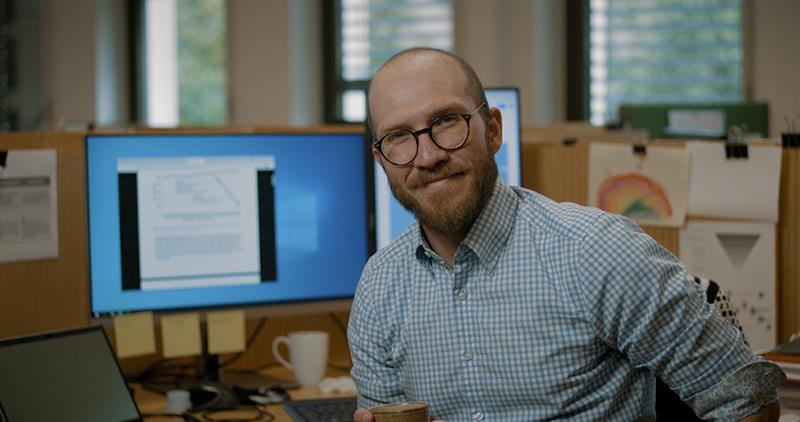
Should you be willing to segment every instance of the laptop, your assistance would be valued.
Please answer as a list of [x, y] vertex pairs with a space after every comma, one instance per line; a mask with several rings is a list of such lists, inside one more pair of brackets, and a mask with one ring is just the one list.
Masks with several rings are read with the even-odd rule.
[[141, 417], [102, 327], [88, 327], [23, 337], [0, 340], [0, 421], [7, 422], [48, 421], [113, 422], [142, 421]]

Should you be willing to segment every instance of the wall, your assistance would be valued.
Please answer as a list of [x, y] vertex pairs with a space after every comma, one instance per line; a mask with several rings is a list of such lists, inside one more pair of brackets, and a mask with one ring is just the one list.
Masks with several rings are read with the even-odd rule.
[[[278, 0], [268, 1], [228, 0], [230, 119], [232, 124], [288, 125], [311, 125], [322, 121], [322, 102], [321, 0]], [[557, 0], [505, 0], [501, 2], [478, 0], [456, 0], [455, 5], [455, 51], [470, 61], [488, 86], [519, 86], [523, 100], [522, 121], [525, 126], [563, 120], [565, 116], [565, 3]], [[96, 55], [92, 47], [97, 41], [95, 19], [105, 0], [43, 0], [43, 68], [46, 127], [53, 128], [63, 121], [89, 121], [105, 116], [95, 98], [109, 98], [95, 93]], [[772, 136], [785, 127], [784, 116], [800, 113], [800, 89], [800, 55], [794, 54], [786, 40], [800, 40], [800, 3], [794, 0], [744, 1], [749, 35], [746, 41], [746, 91], [752, 93], [752, 99], [771, 103]], [[117, 84], [127, 84], [127, 75], [119, 75]]]
[[751, 20], [753, 30], [751, 35], [752, 51], [751, 65], [752, 69], [752, 100], [768, 102], [770, 107], [770, 135], [776, 137], [786, 130], [785, 117], [797, 119], [795, 131], [800, 131], [800, 75], [800, 56], [797, 45], [800, 40], [800, 2], [793, 0], [751, 1], [749, 6], [753, 13]]
[[45, 129], [57, 129], [63, 126], [83, 125], [95, 119], [96, 114], [95, 65], [95, 42], [96, 0], [42, 0], [43, 44], [42, 50], [44, 113], [43, 125]]
[[523, 125], [541, 124], [564, 120], [566, 115], [565, 44], [564, 20], [565, 2], [554, 0], [507, 0], [501, 3], [478, 0], [460, 0], [455, 2], [455, 52], [467, 60], [475, 69], [485, 86], [519, 86], [522, 101], [521, 118]]

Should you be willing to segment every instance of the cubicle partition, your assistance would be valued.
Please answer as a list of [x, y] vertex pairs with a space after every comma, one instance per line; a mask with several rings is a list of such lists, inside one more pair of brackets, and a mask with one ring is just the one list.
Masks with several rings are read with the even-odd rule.
[[[53, 149], [57, 152], [59, 255], [54, 259], [0, 264], [0, 338], [83, 325], [91, 323], [89, 311], [85, 150], [83, 133], [2, 133], [0, 137], [0, 151], [12, 149]], [[800, 152], [796, 147], [783, 150], [780, 195], [780, 214], [776, 229], [777, 239], [776, 256], [778, 341], [785, 341], [791, 334], [800, 330], [800, 264], [797, 259], [800, 249]], [[590, 143], [579, 137], [565, 141], [562, 129], [538, 136], [535, 143], [524, 135], [531, 130], [523, 132], [522, 184], [559, 201], [587, 203], [587, 173]], [[270, 345], [275, 336], [302, 329], [316, 329], [330, 332], [330, 362], [348, 365], [349, 357], [343, 326], [347, 322], [348, 312], [346, 305], [343, 310], [332, 311], [325, 309], [292, 309], [293, 315], [283, 316], [252, 310], [248, 311], [247, 335], [253, 334], [262, 316], [268, 316], [264, 328], [232, 368], [246, 369], [274, 364]], [[646, 231], [675, 254], [679, 253], [679, 229], [645, 226]], [[158, 354], [121, 360], [123, 368], [127, 374], [136, 374], [161, 358]], [[346, 131], [364, 130], [360, 125], [335, 129]], [[262, 128], [246, 130], [258, 132], [272, 130]], [[633, 144], [632, 139], [622, 139], [623, 143]], [[109, 332], [113, 340], [113, 330], [109, 327]], [[156, 338], [159, 344], [158, 326]]]
[[[800, 263], [800, 191], [800, 148], [783, 148], [779, 200], [779, 219], [776, 225], [776, 311], [778, 344], [784, 342], [794, 333], [800, 331]], [[565, 140], [559, 135], [547, 137], [538, 136], [536, 141], [527, 140], [523, 145], [523, 185], [558, 201], [567, 201], [585, 205], [587, 201], [587, 190], [589, 151], [591, 143], [590, 137]], [[655, 239], [676, 255], [680, 255], [680, 228], [645, 226], [642, 228]], [[674, 140], [658, 140], [647, 143], [647, 148], [682, 147], [684, 143]], [[688, 215], [688, 221], [726, 221], [721, 218], [710, 218]], [[616, 142], [633, 146], [637, 141], [620, 139]], [[603, 138], [603, 142], [614, 141]]]
[[[113, 330], [109, 319], [95, 320], [90, 318], [89, 276], [85, 144], [86, 133], [42, 133], [0, 133], [0, 151], [30, 149], [55, 149], [57, 158], [58, 222], [58, 258], [0, 263], [0, 338], [4, 338], [92, 324], [104, 324], [113, 343]], [[280, 305], [267, 308], [253, 307], [247, 308], [246, 334], [252, 336], [262, 318], [267, 318], [263, 328], [253, 339], [246, 352], [229, 367], [232, 369], [247, 369], [267, 366], [276, 364], [271, 351], [271, 343], [276, 336], [297, 330], [322, 330], [330, 333], [330, 362], [347, 367], [350, 359], [344, 330], [349, 314], [349, 300], [323, 304]], [[350, 126], [311, 129], [267, 128], [234, 130], [228, 129], [224, 133], [354, 133], [362, 131], [364, 127]], [[158, 354], [122, 359], [120, 364], [127, 375], [135, 375], [161, 358], [160, 331], [158, 324], [155, 329]], [[168, 130], [142, 130], [137, 133], [168, 133]], [[188, 129], [177, 129], [178, 133], [197, 133]], [[223, 355], [223, 361], [230, 356]]]

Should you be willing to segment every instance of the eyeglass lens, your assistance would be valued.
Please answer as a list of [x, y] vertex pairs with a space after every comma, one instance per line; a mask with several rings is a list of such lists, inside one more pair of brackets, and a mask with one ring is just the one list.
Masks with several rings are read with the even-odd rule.
[[[444, 149], [453, 149], [462, 145], [468, 136], [469, 132], [468, 118], [459, 114], [450, 114], [441, 117], [432, 123], [430, 130], [430, 135], [434, 142], [440, 147]], [[418, 143], [413, 133], [409, 131], [398, 131], [386, 135], [381, 141], [381, 147], [382, 153], [387, 160], [395, 164], [406, 164], [412, 161], [416, 156], [418, 147]]]

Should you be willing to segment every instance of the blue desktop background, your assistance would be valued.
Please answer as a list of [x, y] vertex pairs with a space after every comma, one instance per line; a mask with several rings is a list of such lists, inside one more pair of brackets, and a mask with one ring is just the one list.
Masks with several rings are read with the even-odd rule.
[[[86, 143], [89, 217], [91, 313], [96, 317], [131, 311], [184, 309], [341, 298], [352, 297], [361, 272], [369, 253], [369, 200], [366, 187], [368, 174], [365, 155], [367, 151], [362, 134], [335, 134], [151, 135], [89, 136]], [[251, 285], [148, 291], [123, 291], [121, 282], [117, 163], [119, 158], [190, 156], [232, 156], [271, 155], [275, 157], [274, 189], [275, 200], [277, 281]]]

